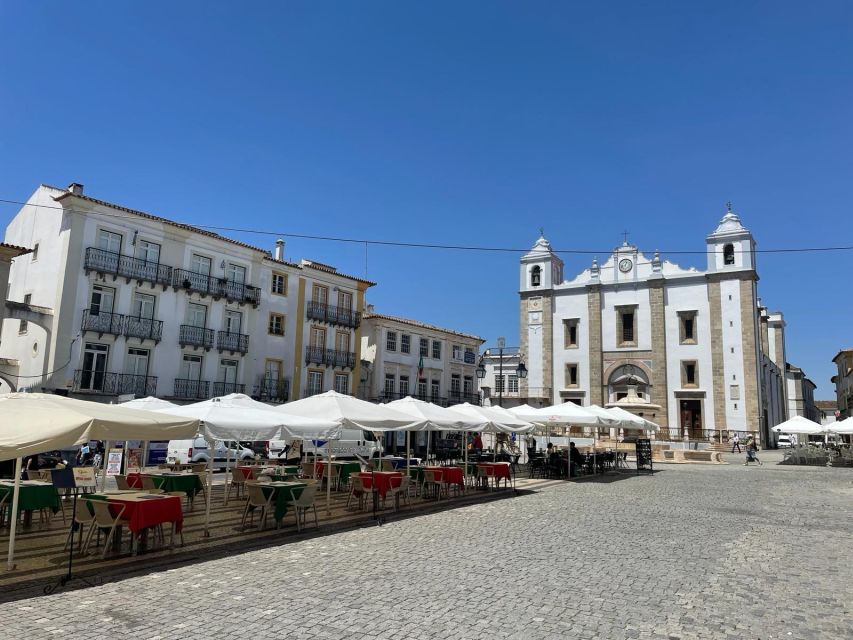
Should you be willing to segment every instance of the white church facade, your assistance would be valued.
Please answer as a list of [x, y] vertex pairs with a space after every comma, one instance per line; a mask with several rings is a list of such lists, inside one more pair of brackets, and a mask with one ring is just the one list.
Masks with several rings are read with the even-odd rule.
[[527, 358], [528, 378], [521, 381], [520, 400], [539, 406], [569, 401], [584, 405], [606, 406], [626, 399], [635, 392], [647, 406], [636, 411], [661, 425], [664, 437], [702, 440], [733, 431], [756, 433], [767, 443], [768, 429], [786, 418], [784, 328], [780, 313], [769, 314], [758, 299], [755, 242], [736, 214], [729, 210], [706, 240], [707, 269], [684, 268], [655, 254], [650, 258], [626, 241], [601, 264], [596, 261], [573, 279], [563, 279], [564, 264], [543, 235], [520, 261], [520, 345]]

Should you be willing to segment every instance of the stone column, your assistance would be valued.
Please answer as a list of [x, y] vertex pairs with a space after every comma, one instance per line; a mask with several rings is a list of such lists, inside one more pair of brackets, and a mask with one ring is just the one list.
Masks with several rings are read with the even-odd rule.
[[723, 357], [722, 315], [720, 282], [717, 278], [708, 281], [708, 293], [710, 321], [712, 373], [712, 382], [713, 404], [716, 424], [706, 426], [717, 430], [727, 430], [727, 425], [725, 403], [725, 377]]
[[754, 295], [754, 280], [752, 275], [740, 280], [741, 323], [744, 377], [744, 402], [747, 428], [751, 431], [761, 432], [761, 425], [759, 419], [759, 408], [760, 404], [758, 372], [759, 362], [757, 346], [756, 325], [756, 303]]
[[662, 409], [659, 423], [661, 427], [668, 428], [668, 405], [669, 393], [667, 379], [666, 327], [664, 293], [665, 282], [662, 278], [649, 280], [650, 314], [653, 361], [652, 363], [651, 398], [652, 403], [660, 405]]
[[601, 289], [599, 284], [587, 285], [589, 328], [588, 342], [589, 346], [589, 353], [590, 403], [603, 406], [604, 388], [602, 361], [602, 353], [603, 349], [602, 340], [601, 315]]

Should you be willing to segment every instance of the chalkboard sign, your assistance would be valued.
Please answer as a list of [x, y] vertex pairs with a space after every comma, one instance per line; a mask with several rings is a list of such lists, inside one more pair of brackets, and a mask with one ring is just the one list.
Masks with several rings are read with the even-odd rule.
[[636, 439], [636, 462], [638, 474], [642, 470], [652, 471], [652, 449], [650, 439]]

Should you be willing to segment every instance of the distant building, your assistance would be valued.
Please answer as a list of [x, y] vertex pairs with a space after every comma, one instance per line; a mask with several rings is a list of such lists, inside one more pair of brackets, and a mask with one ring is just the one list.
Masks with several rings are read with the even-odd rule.
[[[30, 253], [30, 249], [0, 242], [0, 327], [2, 327], [4, 318], [13, 314], [16, 306], [14, 302], [8, 305], [8, 291], [9, 275], [13, 260]], [[17, 391], [18, 369], [18, 361], [13, 358], [0, 358], [0, 392]]]
[[284, 243], [279, 240], [273, 252], [201, 229], [84, 195], [82, 184], [71, 184], [66, 190], [41, 184], [7, 227], [6, 242], [32, 245], [32, 254], [16, 260], [11, 267], [9, 297], [41, 312], [41, 323], [4, 320], [0, 356], [17, 361], [13, 385], [108, 401], [122, 395], [157, 396], [180, 402], [191, 402], [239, 391], [266, 401], [281, 402], [334, 389], [351, 394], [359, 377], [361, 322], [365, 291], [374, 284], [314, 261], [287, 262], [284, 258]]
[[517, 348], [508, 348], [503, 350], [502, 357], [498, 349], [486, 349], [481, 359], [486, 372], [485, 376], [480, 382], [480, 390], [484, 403], [493, 406], [513, 407], [523, 405], [520, 388], [520, 379], [517, 373], [519, 364], [523, 362], [523, 356]]
[[814, 396], [816, 385], [809, 379], [805, 375], [801, 369], [788, 363], [786, 367], [786, 376], [788, 399], [788, 417], [801, 416], [821, 424], [821, 413], [815, 403]]
[[477, 336], [408, 319], [376, 313], [370, 304], [363, 317], [361, 353], [364, 363], [359, 394], [361, 398], [376, 402], [387, 402], [410, 396], [447, 406], [468, 402], [474, 404], [479, 403], [476, 369], [480, 346], [485, 342]]
[[782, 313], [769, 313], [758, 300], [755, 240], [736, 214], [729, 210], [706, 240], [707, 269], [683, 268], [655, 254], [649, 258], [625, 240], [601, 265], [595, 258], [590, 266], [571, 279], [563, 279], [564, 263], [543, 235], [520, 261], [520, 348], [527, 358], [528, 378], [519, 382], [519, 402], [534, 405], [567, 402], [605, 406], [623, 401], [631, 388], [654, 409], [655, 419], [662, 427], [661, 438], [709, 439], [714, 433], [735, 431], [759, 434], [763, 442], [773, 442], [769, 429], [787, 418], [787, 398], [785, 380], [785, 334]]
[[831, 379], [836, 389], [837, 407], [840, 414], [840, 419], [844, 419], [853, 415], [853, 348], [841, 349], [832, 360], [837, 365], [837, 374]]
[[815, 404], [819, 412], [820, 424], [825, 425], [830, 424], [837, 421], [837, 414], [838, 408], [837, 401], [833, 400], [816, 400]]

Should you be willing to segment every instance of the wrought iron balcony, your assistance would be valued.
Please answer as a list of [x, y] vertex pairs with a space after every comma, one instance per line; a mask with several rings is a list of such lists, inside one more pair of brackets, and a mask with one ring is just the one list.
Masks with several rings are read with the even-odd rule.
[[163, 321], [134, 316], [125, 316], [124, 329], [123, 333], [127, 337], [134, 337], [143, 340], [149, 339], [157, 342], [161, 341]]
[[274, 378], [267, 376], [262, 376], [259, 379], [255, 394], [263, 401], [282, 402], [287, 402], [289, 398], [290, 379]]
[[245, 384], [232, 383], [219, 381], [220, 382], [214, 382], [213, 387], [213, 396], [218, 397], [234, 393], [245, 393]]
[[246, 303], [258, 306], [260, 299], [260, 288], [224, 278], [219, 278], [204, 274], [182, 269], [175, 269], [172, 276], [172, 287], [177, 288], [183, 288], [189, 292], [197, 292], [203, 295], [211, 295], [214, 299], [225, 298], [229, 301], [242, 304]]
[[309, 319], [352, 328], [359, 328], [361, 321], [361, 313], [354, 311], [350, 308], [334, 306], [319, 302], [313, 301], [309, 301], [306, 308], [307, 319]]
[[210, 383], [207, 381], [192, 379], [185, 379], [179, 378], [174, 380], [174, 397], [182, 399], [198, 399], [202, 400], [211, 397], [209, 394]]
[[239, 352], [245, 354], [248, 350], [249, 335], [224, 331], [219, 331], [217, 337], [217, 348], [221, 351]]
[[149, 261], [93, 247], [88, 247], [85, 254], [84, 267], [86, 274], [90, 271], [124, 277], [129, 280], [134, 279], [159, 284], [165, 287], [172, 283], [173, 271], [172, 267]]
[[191, 346], [202, 347], [206, 349], [212, 348], [214, 344], [214, 331], [203, 327], [199, 327], [191, 325], [181, 325], [179, 332], [179, 344], [182, 346]]
[[156, 396], [157, 377], [85, 369], [75, 370], [73, 391], [81, 393], [99, 393], [111, 395], [120, 395], [133, 394], [139, 397]]
[[310, 346], [305, 347], [305, 358], [306, 364], [318, 364], [328, 366], [354, 369], [355, 361], [355, 352], [342, 351], [320, 347]]
[[91, 331], [103, 334], [121, 335], [124, 327], [124, 316], [119, 314], [95, 311], [91, 309], [86, 309], [83, 311], [82, 328], [83, 331]]

